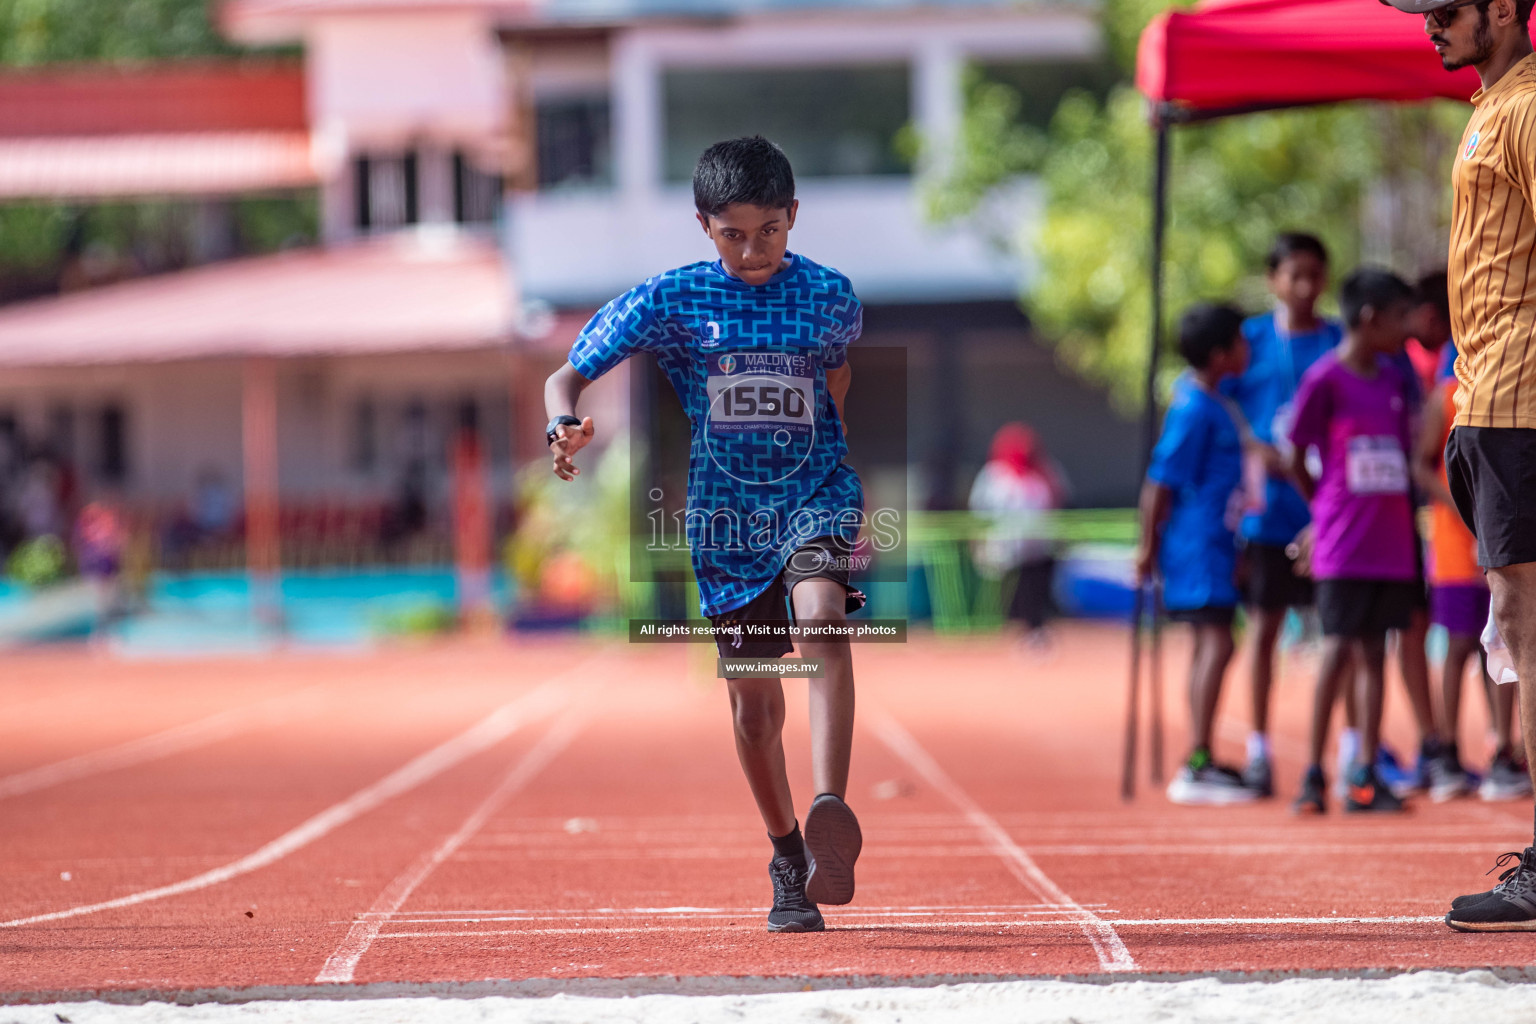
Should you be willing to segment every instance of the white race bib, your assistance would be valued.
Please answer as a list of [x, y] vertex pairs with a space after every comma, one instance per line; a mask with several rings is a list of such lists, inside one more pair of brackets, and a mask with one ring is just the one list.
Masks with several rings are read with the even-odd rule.
[[1407, 494], [1409, 489], [1409, 475], [1406, 454], [1397, 438], [1389, 436], [1362, 436], [1349, 439], [1346, 454], [1346, 479], [1349, 492], [1358, 495]]
[[709, 422], [711, 430], [725, 432], [787, 431], [792, 434], [809, 434], [813, 428], [816, 402], [815, 373], [810, 357], [786, 353], [728, 352], [708, 355], [707, 395], [710, 403]]

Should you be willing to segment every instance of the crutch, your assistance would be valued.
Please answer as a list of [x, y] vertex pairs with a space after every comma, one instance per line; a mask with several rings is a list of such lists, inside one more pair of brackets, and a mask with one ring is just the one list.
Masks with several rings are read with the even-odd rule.
[[1154, 582], [1149, 610], [1150, 626], [1149, 652], [1151, 663], [1149, 671], [1150, 693], [1149, 752], [1151, 781], [1160, 786], [1164, 780], [1164, 737], [1161, 639], [1161, 585]]
[[1141, 646], [1141, 624], [1144, 610], [1145, 590], [1138, 584], [1135, 589], [1131, 619], [1131, 635], [1129, 685], [1123, 750], [1121, 792], [1122, 801], [1131, 801], [1135, 798], [1136, 752], [1139, 728], [1139, 705]]

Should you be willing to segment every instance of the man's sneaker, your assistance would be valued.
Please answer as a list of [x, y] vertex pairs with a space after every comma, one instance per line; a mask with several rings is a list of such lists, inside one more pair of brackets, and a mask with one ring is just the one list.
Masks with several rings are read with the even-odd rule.
[[1274, 794], [1272, 765], [1266, 756], [1260, 755], [1249, 760], [1242, 774], [1243, 784], [1259, 798], [1272, 798]]
[[1525, 765], [1515, 762], [1509, 754], [1501, 753], [1496, 755], [1478, 791], [1480, 798], [1486, 801], [1500, 801], [1527, 798], [1533, 794], [1529, 774]]
[[1469, 795], [1476, 789], [1476, 784], [1471, 774], [1465, 770], [1459, 760], [1459, 754], [1455, 744], [1446, 744], [1441, 749], [1440, 754], [1427, 764], [1426, 770], [1429, 793], [1431, 800], [1438, 803]]
[[1359, 765], [1351, 773], [1344, 809], [1348, 812], [1401, 812], [1404, 808], [1403, 802], [1381, 778], [1379, 772], [1374, 766]]
[[862, 846], [862, 835], [857, 819], [844, 801], [832, 794], [821, 794], [813, 802], [807, 814], [803, 828], [804, 840], [810, 862], [810, 870], [806, 885], [807, 898], [819, 905], [840, 905], [850, 903], [855, 893], [854, 866]]
[[799, 933], [825, 930], [825, 923], [816, 905], [806, 897], [807, 869], [802, 865], [783, 857], [775, 856], [770, 862], [769, 871], [774, 891], [773, 905], [768, 914], [767, 931], [772, 932]]
[[1167, 788], [1168, 799], [1173, 803], [1185, 805], [1226, 805], [1251, 802], [1259, 795], [1244, 784], [1243, 776], [1233, 769], [1207, 762], [1197, 769], [1188, 763], [1182, 765]]
[[[1416, 789], [1429, 789], [1433, 784], [1433, 770], [1448, 748], [1437, 739], [1426, 739], [1421, 742], [1421, 746], [1413, 768], [1413, 773], [1416, 778]], [[1401, 792], [1399, 795], [1408, 795]]]
[[1320, 767], [1315, 765], [1308, 768], [1304, 774], [1300, 793], [1292, 805], [1292, 813], [1300, 815], [1319, 815], [1326, 812], [1326, 798], [1327, 784]]
[[[1393, 752], [1384, 743], [1378, 747], [1378, 754], [1375, 765], [1377, 779], [1389, 789], [1394, 796], [1403, 798], [1422, 788], [1423, 780], [1418, 770], [1405, 768]], [[1349, 774], [1340, 777], [1347, 778], [1354, 773], [1352, 769]]]
[[1536, 931], [1536, 847], [1527, 847], [1523, 854], [1510, 853], [1500, 856], [1497, 867], [1516, 857], [1520, 858], [1518, 863], [1503, 874], [1500, 883], [1487, 893], [1457, 899], [1445, 919], [1447, 926], [1460, 931]]
[[1499, 855], [1494, 866], [1486, 873], [1490, 874], [1504, 867], [1510, 860], [1516, 860], [1515, 866], [1507, 868], [1500, 874], [1498, 882], [1490, 890], [1456, 897], [1452, 902], [1452, 909], [1459, 909], [1495, 895], [1501, 890], [1506, 882], [1520, 869], [1524, 859], [1522, 854], [1516, 850]]

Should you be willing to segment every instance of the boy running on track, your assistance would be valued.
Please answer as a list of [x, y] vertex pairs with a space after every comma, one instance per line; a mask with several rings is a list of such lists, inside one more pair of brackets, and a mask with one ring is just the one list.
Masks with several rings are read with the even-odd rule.
[[1232, 630], [1237, 602], [1235, 526], [1241, 514], [1244, 442], [1249, 432], [1231, 400], [1219, 395], [1218, 384], [1246, 369], [1249, 348], [1242, 332], [1242, 315], [1232, 306], [1202, 304], [1189, 309], [1180, 321], [1179, 350], [1191, 367], [1176, 383], [1141, 496], [1141, 542], [1136, 565], [1138, 587], [1158, 574], [1163, 582], [1164, 603], [1170, 618], [1190, 624], [1194, 641], [1188, 690], [1192, 738], [1192, 752], [1167, 789], [1169, 800], [1181, 804], [1228, 804], [1251, 801], [1259, 794], [1245, 786], [1240, 773], [1215, 763], [1211, 755], [1213, 723], [1223, 681], [1234, 650]]
[[[1278, 236], [1266, 261], [1268, 285], [1277, 302], [1274, 311], [1247, 319], [1242, 328], [1252, 353], [1247, 371], [1223, 385], [1223, 392], [1236, 401], [1258, 441], [1280, 448], [1284, 454], [1296, 393], [1303, 375], [1318, 359], [1335, 348], [1344, 335], [1339, 324], [1316, 314], [1316, 305], [1327, 285], [1328, 257], [1322, 242], [1310, 234], [1286, 233]], [[1311, 582], [1297, 573], [1287, 548], [1311, 521], [1306, 503], [1282, 470], [1267, 470], [1260, 507], [1246, 515], [1241, 525], [1241, 560], [1251, 627], [1251, 685], [1253, 728], [1248, 741], [1245, 782], [1262, 796], [1273, 796], [1272, 765], [1267, 732], [1276, 645], [1289, 608], [1309, 606], [1313, 600]]]
[[[721, 658], [780, 658], [794, 648], [786, 632], [791, 616], [802, 627], [839, 627], [866, 599], [850, 582], [850, 552], [863, 517], [860, 479], [844, 461], [847, 451], [841, 412], [851, 379], [846, 350], [862, 331], [862, 308], [845, 276], [786, 249], [798, 208], [791, 165], [780, 149], [760, 136], [717, 143], [701, 156], [692, 179], [698, 221], [720, 257], [656, 275], [603, 307], [579, 334], [567, 362], [548, 379], [545, 391], [554, 472], [567, 481], [579, 472], [571, 458], [595, 436], [593, 420], [574, 416], [578, 396], [587, 385], [638, 351], [652, 354], [676, 390], [692, 425], [686, 527], [704, 615], [714, 623]], [[737, 755], [774, 847], [769, 869], [774, 891], [769, 932], [823, 931], [818, 904], [847, 904], [854, 896], [854, 865], [862, 843], [858, 822], [845, 802], [855, 704], [849, 642], [832, 639], [801, 642], [804, 657], [824, 662], [825, 676], [809, 680], [815, 798], [807, 814], [802, 840], [787, 779], [781, 733], [785, 710], [779, 677], [728, 677]]]
[[[1336, 351], [1321, 358], [1302, 378], [1290, 434], [1292, 472], [1316, 522], [1310, 560], [1325, 643], [1315, 695], [1310, 740], [1310, 759], [1294, 809], [1299, 813], [1323, 813], [1326, 787], [1320, 763], [1339, 684], [1358, 665], [1356, 694], [1361, 736], [1360, 756], [1350, 774], [1345, 806], [1347, 811], [1398, 811], [1403, 805], [1383, 781], [1375, 764], [1382, 711], [1386, 633], [1407, 627], [1419, 589], [1418, 542], [1410, 493], [1409, 454], [1412, 449], [1408, 385], [1391, 358], [1402, 351], [1416, 304], [1411, 286], [1386, 270], [1362, 269], [1352, 274], [1341, 287], [1341, 306], [1348, 332]], [[1321, 465], [1317, 478], [1308, 467], [1307, 450], [1316, 448]]]

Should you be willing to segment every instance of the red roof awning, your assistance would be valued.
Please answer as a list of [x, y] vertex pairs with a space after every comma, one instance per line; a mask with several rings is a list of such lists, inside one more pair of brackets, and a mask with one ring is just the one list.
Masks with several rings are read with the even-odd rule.
[[230, 195], [261, 190], [310, 187], [320, 180], [312, 155], [310, 136], [304, 132], [203, 132], [174, 135], [48, 137], [0, 140], [0, 199], [41, 198], [93, 199], [98, 198], [173, 195]]
[[302, 66], [292, 62], [266, 61], [199, 61], [128, 67], [69, 67], [0, 72], [0, 200], [24, 198], [88, 199], [167, 195], [230, 195], [251, 191], [314, 186], [320, 178], [312, 158]]
[[147, 135], [200, 132], [304, 132], [308, 130], [303, 67], [291, 62], [201, 61], [157, 65], [48, 68], [0, 72], [0, 138], [117, 135]]
[[408, 233], [330, 249], [312, 249], [212, 264], [205, 267], [0, 307], [0, 366], [119, 364], [218, 357], [334, 355], [476, 348], [495, 345], [510, 338], [513, 310], [512, 277], [492, 241], [452, 234]]
[[1479, 85], [1474, 70], [1446, 73], [1424, 32], [1424, 20], [1371, 0], [1218, 0], [1158, 14], [1141, 36], [1136, 77], [1138, 88], [1150, 99], [1196, 116], [1249, 109], [1294, 106], [1358, 99], [1417, 101], [1439, 98], [1467, 99]]

